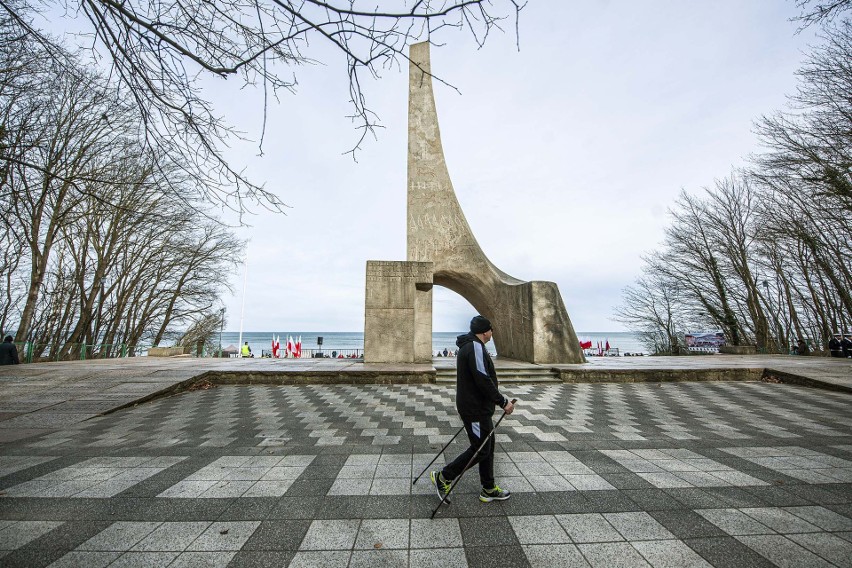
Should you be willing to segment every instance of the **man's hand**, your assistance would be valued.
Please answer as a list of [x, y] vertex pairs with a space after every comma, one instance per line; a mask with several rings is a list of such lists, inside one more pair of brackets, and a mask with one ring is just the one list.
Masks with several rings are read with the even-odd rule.
[[513, 413], [514, 407], [514, 403], [510, 400], [504, 407], [503, 409], [505, 413], [505, 414], [509, 415]]

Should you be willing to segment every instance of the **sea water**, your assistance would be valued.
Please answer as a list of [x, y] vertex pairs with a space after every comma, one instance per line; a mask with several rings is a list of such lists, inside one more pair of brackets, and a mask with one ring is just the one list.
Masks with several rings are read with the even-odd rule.
[[[285, 350], [288, 334], [296, 341], [301, 336], [303, 349], [318, 349], [318, 336], [323, 338], [322, 350], [326, 351], [339, 350], [364, 349], [364, 332], [322, 332], [286, 331], [268, 332], [243, 332], [242, 340], [248, 343], [255, 356], [260, 356], [263, 350], [271, 350], [273, 336], [280, 338], [281, 349]], [[595, 349], [598, 344], [605, 345], [608, 340], [611, 347], [618, 349], [620, 353], [649, 353], [636, 334], [629, 332], [577, 332], [580, 341], [591, 341]], [[432, 352], [456, 350], [456, 337], [465, 332], [432, 332]], [[222, 335], [221, 342], [223, 348], [232, 345], [236, 347], [239, 343], [239, 332], [225, 331]], [[487, 347], [492, 354], [497, 353], [493, 342], [488, 342]], [[218, 343], [218, 336], [214, 341]]]

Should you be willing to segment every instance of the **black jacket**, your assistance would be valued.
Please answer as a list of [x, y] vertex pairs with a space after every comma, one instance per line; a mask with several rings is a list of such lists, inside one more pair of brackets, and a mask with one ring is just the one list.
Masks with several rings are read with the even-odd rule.
[[483, 343], [472, 333], [458, 336], [456, 344], [459, 348], [457, 359], [457, 381], [456, 406], [459, 413], [463, 418], [468, 417], [474, 418], [478, 417], [491, 416], [494, 412], [496, 406], [504, 407], [508, 401], [498, 390], [498, 382], [494, 366], [490, 356]]
[[4, 365], [19, 364], [19, 359], [17, 349], [13, 342], [5, 342], [0, 343], [0, 365]]

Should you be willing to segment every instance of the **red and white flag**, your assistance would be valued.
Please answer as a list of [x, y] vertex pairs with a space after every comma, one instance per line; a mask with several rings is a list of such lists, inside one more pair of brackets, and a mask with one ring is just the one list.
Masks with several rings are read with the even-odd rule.
[[297, 358], [301, 358], [302, 348], [302, 340], [300, 335], [295, 345], [295, 355]]
[[277, 339], [274, 335], [272, 338], [272, 354], [273, 358], [280, 358], [280, 335]]
[[605, 350], [608, 351], [610, 350], [610, 345], [607, 338], [605, 346]]
[[295, 356], [294, 353], [294, 345], [292, 337], [288, 335], [286, 349], [288, 357], [292, 357]]

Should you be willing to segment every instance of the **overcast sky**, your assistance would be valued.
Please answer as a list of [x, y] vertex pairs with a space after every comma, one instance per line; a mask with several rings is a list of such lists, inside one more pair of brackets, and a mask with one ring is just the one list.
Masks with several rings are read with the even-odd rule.
[[[755, 118], [783, 107], [808, 44], [816, 41], [811, 31], [796, 36], [795, 4], [777, 0], [560, 2], [531, 0], [520, 18], [520, 52], [512, 32], [494, 35], [480, 51], [463, 33], [447, 32], [438, 37], [446, 45], [432, 48], [432, 71], [461, 92], [436, 84], [436, 99], [445, 154], [458, 199], [482, 249], [499, 268], [520, 279], [556, 281], [577, 332], [623, 330], [612, 318], [623, 289], [639, 275], [642, 254], [654, 249], [661, 240], [667, 211], [681, 189], [697, 193], [759, 149], [751, 127]], [[407, 68], [386, 70], [379, 80], [366, 84], [368, 102], [383, 124], [378, 140], [365, 142], [356, 163], [345, 153], [358, 138], [348, 118], [346, 62], [330, 55], [324, 65], [296, 70], [298, 92], [270, 105], [263, 157], [257, 157], [257, 144], [234, 144], [229, 154], [254, 181], [263, 182], [291, 206], [286, 217], [264, 212], [248, 219], [252, 226], [237, 233], [250, 241], [244, 327], [246, 331], [363, 331], [366, 260], [406, 260]], [[260, 93], [238, 89], [235, 82], [213, 81], [209, 96], [224, 117], [256, 140], [260, 132]], [[437, 331], [465, 330], [474, 308], [452, 291], [435, 287], [433, 328]], [[235, 294], [226, 294], [227, 330], [239, 329], [243, 286], [242, 273], [231, 276]], [[321, 49], [310, 54], [325, 57], [328, 52]]]

